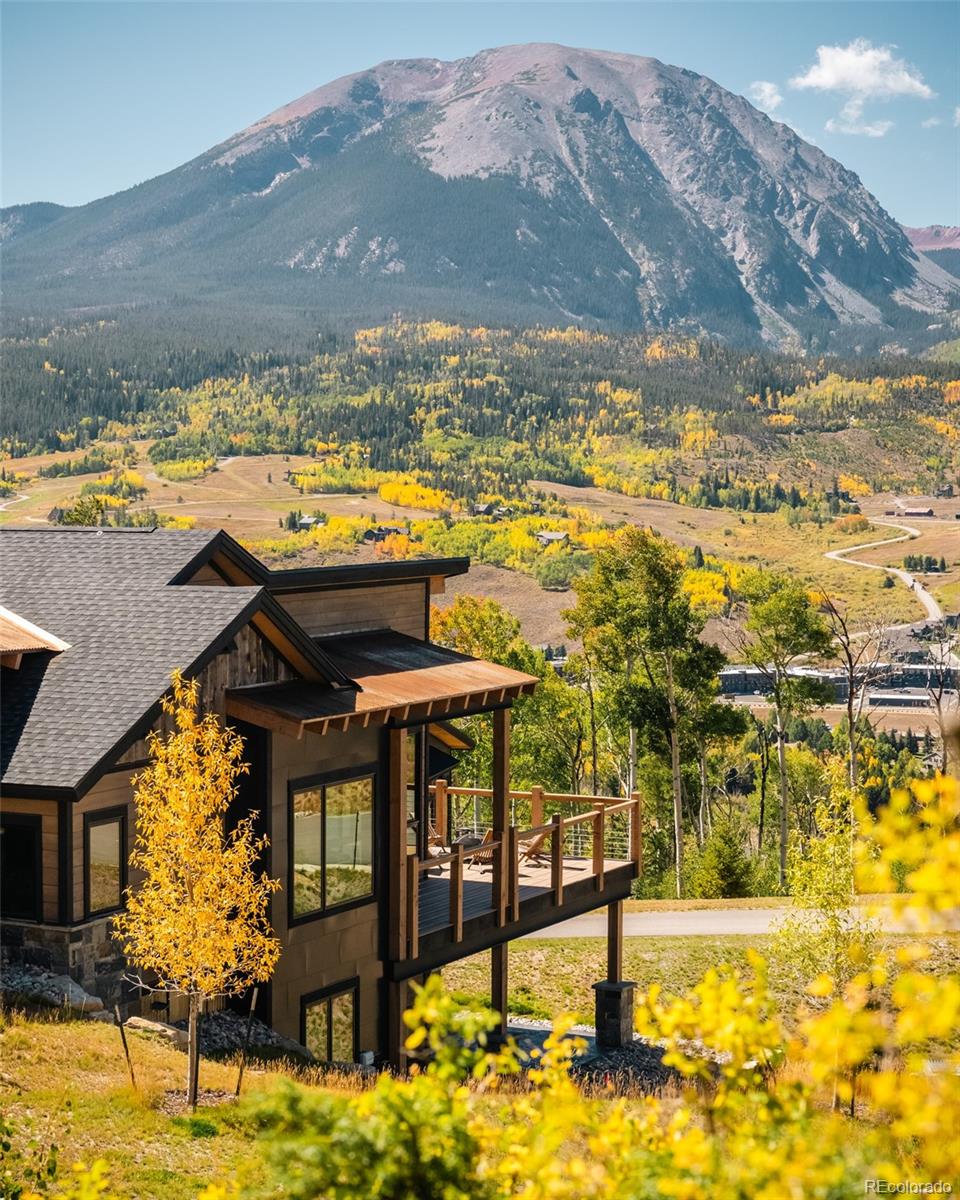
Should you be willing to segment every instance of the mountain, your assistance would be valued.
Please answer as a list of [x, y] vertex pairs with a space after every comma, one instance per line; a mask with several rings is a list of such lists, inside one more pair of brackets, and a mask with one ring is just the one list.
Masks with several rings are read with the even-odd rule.
[[905, 227], [904, 231], [907, 235], [914, 249], [921, 252], [933, 262], [960, 280], [960, 226], [931, 225], [924, 227]]
[[501, 47], [450, 63], [431, 59], [392, 61], [331, 83], [278, 110], [182, 167], [119, 194], [50, 216], [51, 206], [28, 206], [4, 213], [6, 299], [14, 310], [191, 302], [250, 311], [287, 307], [350, 320], [373, 320], [395, 311], [496, 320], [519, 319], [632, 328], [681, 326], [755, 342], [868, 331], [876, 343], [900, 327], [925, 328], [929, 314], [953, 306], [960, 283], [923, 255], [854, 174], [792, 131], [702, 75], [649, 58], [537, 44]]
[[960, 226], [931, 225], [923, 227], [904, 227], [904, 231], [915, 249], [922, 251], [960, 250]]

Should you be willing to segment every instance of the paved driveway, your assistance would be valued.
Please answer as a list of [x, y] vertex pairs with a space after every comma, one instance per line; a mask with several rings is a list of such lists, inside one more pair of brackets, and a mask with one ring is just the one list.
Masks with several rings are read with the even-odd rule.
[[[718, 909], [691, 911], [677, 911], [665, 909], [660, 911], [628, 912], [624, 913], [624, 935], [633, 937], [684, 936], [763, 935], [770, 933], [789, 911], [789, 907]], [[533, 938], [604, 937], [607, 931], [606, 910], [601, 909], [552, 926], [527, 936]], [[879, 922], [887, 933], [907, 932], [910, 925], [881, 912]], [[954, 929], [960, 921], [960, 914], [955, 914]]]

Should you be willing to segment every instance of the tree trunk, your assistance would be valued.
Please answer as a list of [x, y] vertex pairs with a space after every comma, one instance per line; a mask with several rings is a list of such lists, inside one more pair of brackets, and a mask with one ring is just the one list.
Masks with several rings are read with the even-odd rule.
[[858, 779], [857, 740], [853, 690], [854, 679], [852, 672], [848, 682], [848, 696], [847, 705], [849, 732], [849, 769], [850, 787], [855, 791], [857, 787]]
[[788, 820], [789, 791], [786, 762], [786, 744], [781, 711], [778, 707], [776, 711], [777, 752], [780, 781], [780, 814], [779, 879], [781, 888], [786, 889], [787, 871]]
[[631, 724], [629, 731], [628, 768], [628, 782], [627, 791], [628, 795], [633, 793], [637, 788], [636, 774], [637, 756], [637, 729]]
[[698, 819], [699, 829], [699, 843], [702, 848], [706, 835], [705, 825], [709, 825], [709, 791], [707, 761], [707, 751], [705, 739], [701, 738], [698, 741], [700, 777], [700, 803]]
[[667, 697], [670, 717], [670, 742], [673, 801], [675, 849], [676, 897], [681, 899], [682, 891], [683, 825], [682, 803], [683, 804], [678, 717], [673, 678], [672, 664], [668, 658], [666, 664]]
[[757, 849], [759, 858], [762, 849], [765, 818], [766, 793], [769, 768], [769, 747], [766, 735], [766, 729], [762, 726], [758, 726], [761, 767], [760, 798], [758, 820], [758, 836]]
[[196, 993], [190, 993], [189, 998], [188, 1032], [187, 1097], [191, 1110], [196, 1110], [198, 1095], [198, 1070], [199, 1066], [198, 1025], [199, 997]]

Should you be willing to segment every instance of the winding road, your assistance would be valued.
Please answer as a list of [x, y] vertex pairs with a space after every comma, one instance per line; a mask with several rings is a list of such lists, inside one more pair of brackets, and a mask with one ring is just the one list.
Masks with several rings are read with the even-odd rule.
[[940, 621], [944, 615], [942, 608], [933, 596], [914, 576], [904, 569], [876, 564], [848, 557], [859, 551], [910, 540], [921, 535], [921, 531], [916, 528], [893, 522], [871, 518], [871, 524], [902, 530], [901, 535], [841, 549], [824, 552], [824, 557], [836, 561], [882, 571], [899, 578], [907, 587], [911, 589], [926, 611], [928, 618]]

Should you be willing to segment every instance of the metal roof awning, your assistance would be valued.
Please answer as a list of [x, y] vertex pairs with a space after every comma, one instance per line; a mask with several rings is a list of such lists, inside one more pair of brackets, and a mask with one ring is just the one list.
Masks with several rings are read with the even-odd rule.
[[532, 691], [539, 680], [535, 677], [389, 630], [324, 640], [321, 647], [339, 669], [353, 680], [355, 687], [332, 688], [302, 680], [230, 689], [227, 694], [226, 715], [297, 737], [308, 731], [323, 734], [331, 729], [344, 731], [352, 725], [382, 724], [390, 720], [438, 720], [498, 706]]

